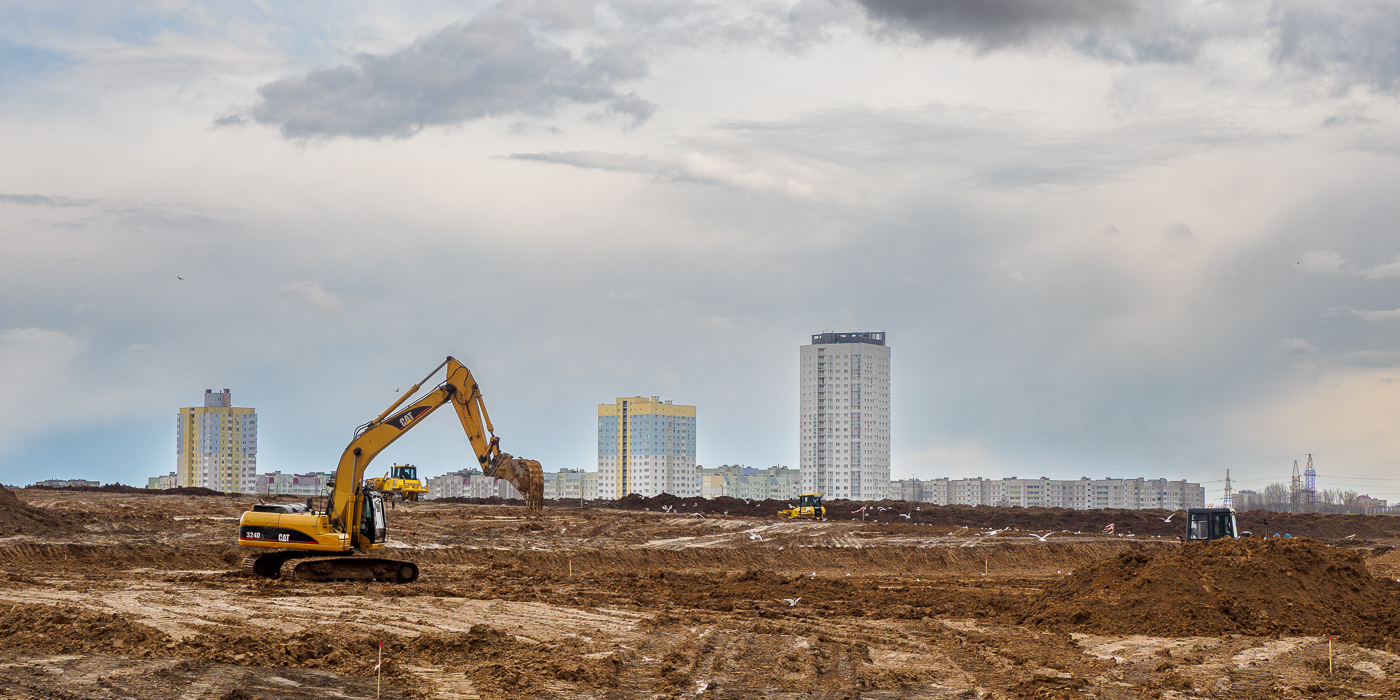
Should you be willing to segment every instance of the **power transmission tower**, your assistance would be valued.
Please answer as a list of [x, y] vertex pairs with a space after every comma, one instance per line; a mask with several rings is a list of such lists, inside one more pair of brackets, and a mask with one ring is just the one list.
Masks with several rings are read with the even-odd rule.
[[1306, 469], [1304, 474], [1303, 503], [1305, 512], [1316, 512], [1316, 475], [1311, 454], [1308, 454]]
[[1290, 486], [1290, 512], [1300, 512], [1301, 482], [1298, 461], [1294, 460], [1292, 475]]
[[1233, 508], [1233, 501], [1232, 486], [1229, 469], [1227, 468], [1224, 489], [1224, 501], [1223, 505], [1228, 508]]

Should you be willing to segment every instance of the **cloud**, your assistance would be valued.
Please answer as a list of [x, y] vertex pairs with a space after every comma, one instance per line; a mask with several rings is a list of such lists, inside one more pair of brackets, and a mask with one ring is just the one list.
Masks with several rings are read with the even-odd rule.
[[1297, 264], [1300, 269], [1311, 274], [1338, 274], [1342, 272], [1345, 259], [1339, 252], [1327, 250], [1309, 252], [1302, 255], [1300, 260]]
[[1373, 310], [1359, 309], [1348, 306], [1336, 306], [1327, 310], [1326, 315], [1333, 315], [1350, 314], [1363, 320], [1375, 323], [1387, 323], [1400, 320], [1400, 309], [1392, 310]]
[[634, 92], [614, 99], [608, 104], [607, 112], [613, 115], [621, 116], [628, 128], [635, 128], [647, 122], [655, 113], [657, 105], [647, 100], [643, 99]]
[[321, 311], [331, 314], [339, 314], [343, 309], [346, 297], [327, 290], [318, 282], [305, 282], [286, 283], [279, 287], [278, 293], [282, 296], [298, 299]]
[[1386, 0], [1362, 0], [1340, 3], [1312, 0], [1280, 0], [1274, 4], [1269, 20], [1277, 41], [1272, 58], [1281, 64], [1328, 76], [1339, 90], [1355, 85], [1366, 85], [1382, 91], [1394, 93], [1400, 85], [1400, 5]]
[[1358, 271], [1357, 273], [1368, 279], [1386, 279], [1400, 277], [1400, 255], [1397, 255], [1391, 262], [1378, 265]]
[[963, 40], [983, 48], [992, 48], [1023, 43], [1055, 31], [1067, 29], [1093, 29], [1123, 25], [1131, 21], [1141, 8], [1135, 0], [1067, 0], [1060, 2], [1043, 2], [1036, 0], [858, 0], [873, 20], [889, 29], [911, 32], [927, 40], [948, 39]]
[[347, 136], [361, 138], [408, 137], [428, 126], [457, 124], [482, 118], [515, 115], [545, 116], [567, 103], [592, 104], [608, 102], [610, 110], [628, 116], [633, 126], [646, 122], [655, 107], [634, 94], [620, 95], [614, 86], [644, 76], [646, 64], [625, 53], [595, 50], [578, 57], [567, 48], [542, 36], [537, 30], [540, 14], [523, 14], [503, 5], [480, 13], [467, 22], [448, 25], [389, 55], [359, 54], [352, 64], [319, 70], [269, 83], [258, 89], [260, 99], [250, 111], [253, 121], [278, 127], [286, 138]]
[[97, 200], [83, 199], [74, 199], [63, 197], [56, 197], [41, 195], [30, 195], [0, 194], [0, 203], [4, 203], [57, 208], [66, 208], [88, 206], [99, 202]]
[[1390, 351], [1369, 350], [1351, 353], [1338, 357], [1339, 364], [1358, 367], [1386, 368], [1400, 366], [1400, 352]]
[[[1043, 126], [1013, 112], [933, 104], [917, 108], [878, 110], [858, 108], [828, 109], [772, 121], [723, 121], [708, 139], [689, 139], [671, 152], [641, 155], [586, 151], [570, 151], [511, 154], [506, 158], [566, 165], [579, 168], [646, 174], [657, 180], [725, 186], [786, 193], [798, 197], [830, 196], [834, 192], [857, 201], [865, 195], [850, 188], [860, 181], [872, 188], [888, 192], [888, 179], [906, 182], [954, 173], [962, 186], [1009, 189], [1047, 185], [1086, 186], [1122, 179], [1130, 173], [1221, 146], [1252, 143], [1266, 137], [1230, 124], [1192, 116], [1165, 118], [1116, 127], [1070, 131]], [[1191, 228], [1178, 223], [1164, 232], [1170, 238], [1191, 239]]]
[[1354, 275], [1373, 280], [1395, 278], [1400, 277], [1400, 255], [1396, 255], [1391, 261], [1370, 267], [1357, 269], [1354, 265], [1348, 265], [1347, 259], [1338, 252], [1329, 250], [1322, 250], [1304, 253], [1297, 265], [1300, 269], [1311, 274], [1343, 274]]
[[1164, 232], [1163, 235], [1170, 240], [1181, 241], [1189, 241], [1194, 239], [1195, 235], [1191, 227], [1184, 223], [1178, 222], [1167, 227]]
[[1316, 354], [1320, 351], [1315, 345], [1301, 338], [1287, 338], [1277, 342], [1270, 350], [1266, 356], [1269, 359], [1289, 359]]

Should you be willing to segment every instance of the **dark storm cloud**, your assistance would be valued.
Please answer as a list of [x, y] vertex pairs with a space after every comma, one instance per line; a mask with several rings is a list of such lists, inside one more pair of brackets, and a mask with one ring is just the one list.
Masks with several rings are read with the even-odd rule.
[[889, 29], [910, 32], [929, 40], [948, 39], [963, 40], [985, 48], [994, 48], [1023, 43], [1063, 30], [1097, 30], [1129, 23], [1141, 9], [1137, 0], [1067, 0], [1060, 2], [1046, 2], [1039, 0], [857, 0], [873, 20]]
[[1281, 63], [1332, 76], [1339, 89], [1358, 84], [1365, 84], [1387, 92], [1395, 92], [1400, 86], [1400, 4], [1386, 1], [1336, 3], [1307, 0], [1284, 0], [1275, 4], [1271, 19], [1278, 36], [1274, 59]]
[[654, 106], [634, 95], [619, 95], [614, 85], [644, 75], [646, 64], [630, 56], [610, 51], [584, 51], [582, 57], [538, 34], [539, 18], [498, 8], [481, 13], [468, 22], [451, 25], [421, 38], [401, 50], [385, 55], [360, 54], [351, 65], [324, 69], [270, 83], [259, 88], [260, 100], [250, 112], [254, 121], [277, 126], [286, 137], [344, 136], [370, 138], [410, 136], [426, 126], [454, 124], [485, 117], [509, 115], [547, 115], [563, 103], [609, 103], [610, 109], [638, 124], [648, 119]]

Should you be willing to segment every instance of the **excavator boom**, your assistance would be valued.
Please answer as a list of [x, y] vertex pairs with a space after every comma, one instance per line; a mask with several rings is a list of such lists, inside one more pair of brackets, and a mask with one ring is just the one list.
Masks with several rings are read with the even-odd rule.
[[[537, 461], [516, 459], [501, 451], [480, 391], [469, 369], [450, 356], [442, 364], [376, 418], [358, 429], [339, 460], [324, 513], [319, 514], [299, 504], [259, 504], [241, 518], [239, 545], [287, 550], [263, 555], [254, 565], [255, 572], [276, 577], [284, 560], [383, 549], [386, 535], [382, 495], [364, 487], [363, 475], [373, 458], [442, 405], [452, 403], [485, 475], [506, 479], [525, 496], [527, 512], [536, 513], [543, 507], [543, 470]], [[299, 578], [414, 580], [417, 576], [417, 567], [408, 562], [360, 558], [302, 563], [295, 569]], [[445, 381], [405, 408], [399, 408], [445, 365], [447, 371]]]

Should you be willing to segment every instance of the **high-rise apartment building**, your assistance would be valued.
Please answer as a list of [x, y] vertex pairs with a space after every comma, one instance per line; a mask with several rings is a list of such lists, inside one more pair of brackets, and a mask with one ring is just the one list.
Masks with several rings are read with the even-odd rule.
[[804, 493], [820, 493], [831, 499], [876, 500], [890, 497], [890, 351], [883, 332], [823, 333], [813, 335], [811, 344], [800, 347], [800, 419], [802, 489]]
[[176, 482], [179, 487], [203, 487], [224, 492], [253, 492], [256, 487], [257, 417], [254, 409], [233, 407], [229, 389], [217, 393], [206, 389], [203, 407], [180, 408], [177, 420], [177, 459]]
[[696, 477], [696, 407], [677, 405], [654, 396], [648, 397], [616, 398], [614, 404], [598, 405], [598, 498], [621, 498], [632, 493], [649, 496], [667, 493], [679, 496], [700, 495]]

